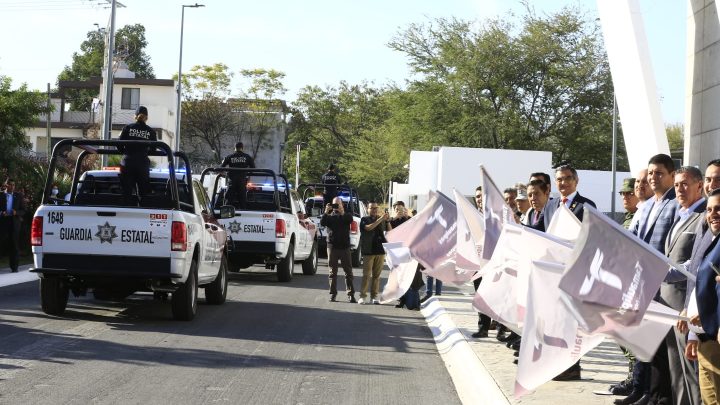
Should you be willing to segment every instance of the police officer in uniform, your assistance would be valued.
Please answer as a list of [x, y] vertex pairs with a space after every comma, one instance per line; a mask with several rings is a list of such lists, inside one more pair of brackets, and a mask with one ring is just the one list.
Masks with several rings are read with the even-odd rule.
[[[245, 175], [241, 173], [234, 173], [230, 172], [228, 177], [230, 181], [226, 197], [226, 201], [232, 202], [239, 201], [238, 208], [244, 209], [246, 205], [246, 201], [247, 179]], [[253, 158], [249, 155], [243, 152], [244, 146], [242, 142], [237, 142], [235, 146], [235, 152], [227, 156], [223, 161], [221, 167], [241, 168], [255, 168], [255, 164]]]
[[[124, 197], [126, 204], [131, 202], [132, 189], [137, 185], [141, 197], [150, 193], [150, 178], [149, 174], [150, 166], [150, 161], [148, 157], [148, 147], [142, 146], [128, 146], [119, 146], [118, 150], [124, 154], [121, 161], [120, 174], [120, 179]], [[139, 106], [136, 111], [135, 122], [124, 127], [119, 138], [121, 140], [157, 141], [156, 131], [146, 124], [148, 117], [148, 109], [144, 106]]]
[[[322, 175], [321, 179], [323, 184], [342, 184], [340, 176], [336, 172], [336, 166], [331, 163], [328, 167], [327, 172]], [[330, 204], [337, 195], [337, 187], [333, 186], [326, 186], [324, 194], [324, 205]]]

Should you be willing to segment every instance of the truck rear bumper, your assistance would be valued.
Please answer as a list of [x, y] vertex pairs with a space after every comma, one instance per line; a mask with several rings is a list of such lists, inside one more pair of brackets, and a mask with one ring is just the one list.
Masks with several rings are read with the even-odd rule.
[[170, 258], [152, 257], [108, 256], [97, 256], [70, 254], [51, 254], [45, 253], [42, 258], [41, 267], [36, 267], [29, 271], [38, 273], [51, 275], [117, 277], [137, 279], [169, 279], [182, 278], [181, 274], [171, 274]]

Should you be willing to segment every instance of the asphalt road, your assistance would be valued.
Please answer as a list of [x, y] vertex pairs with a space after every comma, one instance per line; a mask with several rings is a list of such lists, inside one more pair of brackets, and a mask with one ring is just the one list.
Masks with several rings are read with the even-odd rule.
[[[155, 301], [148, 294], [136, 294], [122, 302], [95, 301], [90, 297], [71, 297], [65, 315], [59, 318], [45, 315], [39, 308], [38, 282], [34, 281], [0, 288], [0, 403], [35, 404], [99, 403], [188, 404], [217, 403], [246, 404], [457, 404], [459, 399], [424, 319], [419, 312], [395, 308], [391, 305], [362, 305], [328, 301], [326, 260], [322, 260], [317, 276], [302, 276], [299, 264], [292, 283], [277, 283], [274, 273], [262, 272], [231, 274], [227, 302], [220, 306], [205, 305], [202, 299], [196, 318], [189, 323], [171, 320], [169, 302]], [[356, 269], [355, 286], [359, 289], [362, 270]]]

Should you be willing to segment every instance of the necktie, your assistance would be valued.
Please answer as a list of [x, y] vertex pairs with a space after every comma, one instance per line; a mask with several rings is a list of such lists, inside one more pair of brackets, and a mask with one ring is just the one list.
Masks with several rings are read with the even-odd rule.
[[566, 204], [568, 200], [568, 198], [564, 197], [563, 196], [561, 200], [564, 205], [566, 205]]
[[539, 212], [537, 211], [535, 211], [533, 217], [533, 223], [531, 224], [535, 225], [537, 224], [539, 217]]

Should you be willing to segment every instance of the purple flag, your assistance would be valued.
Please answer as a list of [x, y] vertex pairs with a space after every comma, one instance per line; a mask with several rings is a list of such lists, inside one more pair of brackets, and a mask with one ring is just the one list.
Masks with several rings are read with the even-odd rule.
[[567, 270], [559, 284], [560, 289], [564, 292], [565, 302], [586, 331], [590, 333], [611, 331], [621, 326], [634, 326], [640, 323], [648, 306], [653, 299], [670, 266], [668, 259], [638, 238], [612, 221], [594, 208], [586, 206], [581, 230]]

